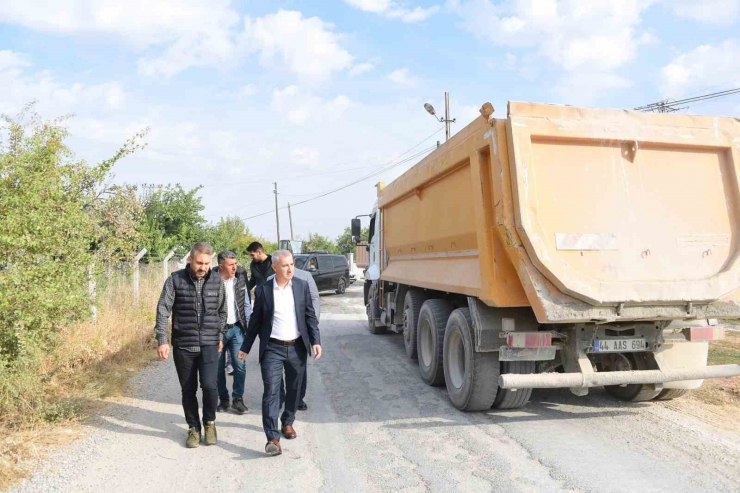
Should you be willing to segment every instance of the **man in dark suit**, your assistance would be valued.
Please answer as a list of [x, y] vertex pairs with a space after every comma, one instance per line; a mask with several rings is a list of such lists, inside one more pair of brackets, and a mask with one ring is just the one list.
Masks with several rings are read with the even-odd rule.
[[288, 439], [294, 439], [297, 435], [293, 427], [303, 376], [308, 355], [313, 351], [314, 359], [318, 360], [322, 354], [318, 322], [313, 306], [308, 283], [294, 277], [294, 263], [292, 252], [281, 250], [272, 255], [272, 267], [275, 272], [275, 278], [256, 288], [253, 311], [238, 358], [244, 362], [256, 338], [260, 336], [259, 357], [264, 388], [262, 403], [262, 413], [263, 427], [268, 440], [265, 450], [268, 455], [274, 456], [282, 453], [279, 441], [278, 420], [283, 371], [286, 384], [285, 408], [281, 418], [283, 435]]

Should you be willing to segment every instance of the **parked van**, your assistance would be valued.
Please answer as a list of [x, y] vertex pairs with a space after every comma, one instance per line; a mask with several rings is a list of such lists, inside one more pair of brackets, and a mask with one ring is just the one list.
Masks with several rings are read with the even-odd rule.
[[295, 267], [311, 273], [320, 291], [334, 290], [338, 294], [343, 294], [349, 285], [350, 281], [349, 264], [345, 256], [323, 252], [310, 252], [308, 253], [295, 255]]

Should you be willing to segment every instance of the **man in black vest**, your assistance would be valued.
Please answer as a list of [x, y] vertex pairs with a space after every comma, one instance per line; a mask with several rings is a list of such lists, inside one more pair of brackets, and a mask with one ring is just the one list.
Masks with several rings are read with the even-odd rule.
[[307, 356], [313, 352], [315, 360], [320, 359], [322, 352], [318, 323], [312, 302], [308, 282], [294, 278], [294, 261], [291, 252], [282, 250], [275, 253], [272, 258], [275, 277], [255, 290], [254, 309], [242, 347], [237, 356], [243, 361], [251, 350], [256, 338], [260, 337], [259, 354], [263, 384], [262, 413], [263, 427], [268, 441], [265, 448], [266, 453], [271, 456], [279, 455], [282, 451], [279, 443], [278, 418], [280, 407], [280, 395], [284, 371], [286, 385], [285, 408], [281, 416], [283, 437], [294, 440], [297, 436], [293, 427]]
[[197, 395], [198, 379], [201, 385], [203, 396], [203, 422], [205, 430], [205, 445], [214, 445], [217, 440], [215, 422], [218, 399], [217, 382], [217, 371], [219, 354], [223, 346], [223, 332], [227, 319], [227, 310], [224, 283], [221, 276], [212, 272], [210, 267], [213, 253], [212, 247], [207, 243], [196, 243], [191, 249], [186, 268], [175, 272], [166, 280], [157, 307], [155, 331], [158, 344], [158, 357], [166, 361], [170, 352], [167, 336], [167, 321], [172, 314], [172, 334], [173, 356], [182, 392], [182, 403], [189, 430], [186, 445], [189, 449], [198, 447], [201, 440], [201, 425]]
[[[241, 347], [251, 312], [251, 306], [247, 288], [248, 279], [246, 270], [242, 267], [237, 265], [237, 255], [232, 251], [223, 251], [218, 254], [218, 267], [213, 268], [213, 274], [221, 276], [224, 282], [227, 304], [227, 320], [224, 337], [224, 349], [220, 356], [218, 366], [218, 389], [220, 401], [217, 410], [225, 413], [230, 407], [238, 414], [243, 414], [249, 411], [243, 400], [246, 372], [246, 367], [243, 361], [237, 359], [237, 353]], [[225, 371], [227, 355], [230, 355], [233, 368], [233, 400], [230, 404]]]

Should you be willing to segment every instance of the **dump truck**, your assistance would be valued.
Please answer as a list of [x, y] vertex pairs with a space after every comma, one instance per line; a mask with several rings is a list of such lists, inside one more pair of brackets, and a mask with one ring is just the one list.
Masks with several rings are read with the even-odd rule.
[[[567, 388], [578, 396], [602, 385], [609, 394], [626, 401], [666, 400], [679, 397], [709, 378], [740, 376], [740, 364], [707, 366], [708, 342], [723, 338], [722, 319], [740, 317], [740, 123], [738, 119], [509, 102], [506, 118], [495, 118], [492, 105], [485, 103], [474, 121], [392, 183], [377, 185], [377, 203], [369, 217], [369, 260], [364, 291], [369, 330], [373, 335], [391, 331], [403, 334], [407, 357], [417, 360], [422, 380], [431, 385], [446, 385], [451, 403], [460, 410], [511, 409], [525, 405], [534, 388]], [[362, 218], [352, 219], [352, 234], [359, 238]]]

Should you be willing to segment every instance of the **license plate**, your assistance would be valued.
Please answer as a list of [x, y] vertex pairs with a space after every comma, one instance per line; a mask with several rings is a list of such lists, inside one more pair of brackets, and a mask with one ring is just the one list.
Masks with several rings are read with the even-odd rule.
[[633, 338], [635, 339], [617, 339], [595, 340], [594, 343], [594, 352], [622, 352], [647, 351], [647, 343], [644, 339]]

